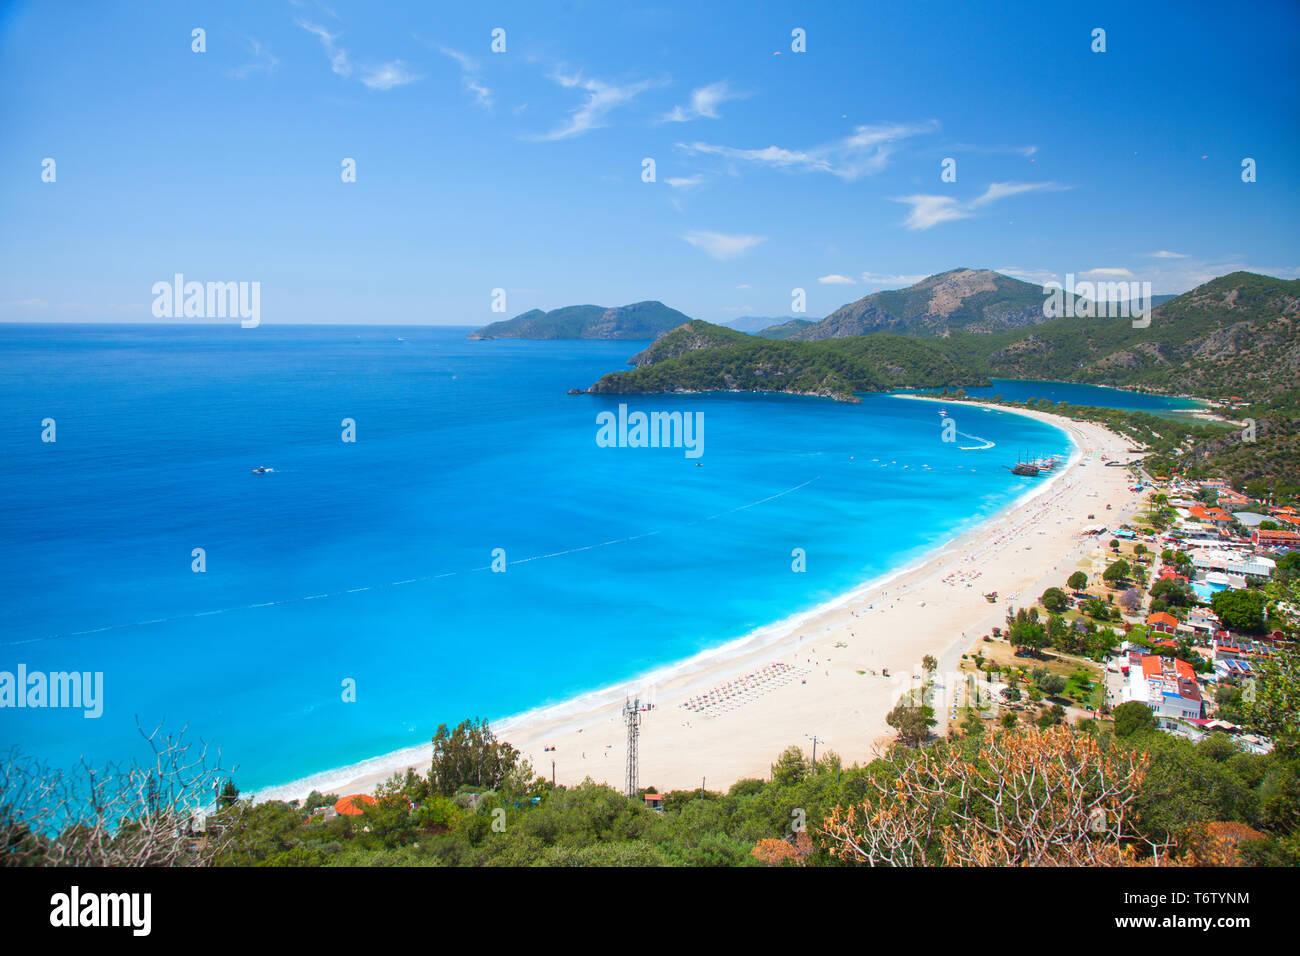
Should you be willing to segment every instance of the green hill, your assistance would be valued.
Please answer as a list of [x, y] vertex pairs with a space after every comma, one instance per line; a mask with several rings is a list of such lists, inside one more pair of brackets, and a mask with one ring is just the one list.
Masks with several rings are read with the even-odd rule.
[[611, 308], [594, 305], [574, 305], [546, 312], [535, 309], [508, 320], [492, 323], [469, 334], [467, 338], [474, 340], [498, 338], [559, 339], [604, 339], [637, 340], [653, 339], [661, 334], [690, 321], [690, 317], [657, 301], [647, 301]]
[[1134, 328], [1131, 320], [1059, 318], [1027, 330], [954, 343], [957, 349], [984, 354], [988, 373], [994, 377], [1055, 379], [1120, 386], [1138, 386], [1168, 393], [1187, 393], [1209, 398], [1233, 396], [1261, 399], [1293, 387], [1300, 381], [1300, 339], [1294, 326], [1300, 317], [1300, 280], [1284, 280], [1240, 271], [1218, 278], [1153, 308], [1148, 328]]
[[786, 322], [766, 327], [753, 333], [760, 337], [772, 339], [783, 340], [797, 337], [799, 333], [817, 323], [813, 320], [795, 318]]
[[[854, 392], [873, 392], [905, 387], [938, 387], [986, 382], [975, 366], [947, 355], [937, 342], [890, 335], [876, 335], [818, 342], [781, 341], [752, 337], [697, 321], [668, 335], [636, 358], [636, 370], [606, 375], [587, 390], [595, 394], [626, 394], [676, 392], [739, 391], [777, 392], [828, 397], [841, 401], [857, 401]], [[689, 347], [713, 339], [722, 344]]]
[[648, 348], [630, 358], [628, 363], [638, 368], [681, 356], [695, 350], [722, 346], [750, 340], [751, 336], [733, 329], [700, 320], [692, 320], [660, 336]]

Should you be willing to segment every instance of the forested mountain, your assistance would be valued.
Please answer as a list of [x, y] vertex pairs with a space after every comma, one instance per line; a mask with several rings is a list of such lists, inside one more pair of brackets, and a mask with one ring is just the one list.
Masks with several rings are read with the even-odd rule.
[[683, 355], [692, 351], [750, 341], [751, 337], [743, 332], [699, 320], [692, 320], [660, 336], [648, 348], [630, 358], [628, 363], [638, 368]]
[[[635, 358], [638, 367], [633, 371], [607, 374], [587, 391], [598, 394], [718, 391], [768, 391], [829, 397], [841, 401], [857, 401], [853, 393], [908, 387], [939, 387], [978, 383], [986, 380], [973, 364], [948, 356], [935, 341], [891, 335], [876, 335], [818, 342], [778, 341], [748, 336], [697, 320], [668, 334]], [[735, 335], [740, 339], [708, 344]]]
[[651, 339], [690, 320], [688, 316], [657, 301], [645, 301], [621, 307], [608, 308], [594, 305], [574, 305], [546, 312], [536, 309], [521, 314], [511, 319], [490, 324], [468, 335], [468, 339], [514, 338], [545, 339]]
[[793, 336], [804, 341], [885, 332], [922, 336], [944, 336], [954, 331], [987, 332], [1018, 328], [1044, 322], [1044, 295], [1041, 287], [991, 271], [960, 268], [931, 276], [905, 289], [877, 292], [845, 305], [822, 320], [799, 331]]
[[[957, 331], [941, 338], [872, 334], [835, 336], [820, 343], [856, 343], [835, 354], [876, 362], [880, 368], [829, 369], [824, 352], [813, 349], [776, 350], [758, 347], [765, 337], [753, 337], [701, 321], [687, 322], [632, 359], [638, 367], [712, 348], [731, 348], [717, 363], [692, 354], [690, 363], [661, 369], [653, 376], [632, 377], [622, 388], [655, 391], [678, 386], [695, 391], [705, 369], [726, 370], [730, 380], [785, 381], [788, 377], [821, 379], [816, 370], [842, 372], [848, 381], [864, 382], [863, 390], [909, 384], [974, 384], [992, 377], [1071, 381], [1132, 387], [1212, 398], [1239, 396], [1249, 400], [1284, 402], [1286, 393], [1300, 384], [1300, 340], [1295, 327], [1300, 315], [1300, 280], [1284, 280], [1241, 272], [1218, 278], [1154, 308], [1146, 325], [1129, 318], [1058, 318], [1028, 328], [989, 333]], [[803, 337], [846, 311], [842, 310], [794, 335], [786, 345], [817, 345]], [[774, 379], [771, 365], [744, 370], [744, 362], [770, 363], [779, 355], [781, 375]], [[675, 369], [689, 370], [690, 383], [673, 381]], [[720, 378], [715, 387], [733, 388]]]
[[779, 324], [766, 327], [753, 333], [759, 337], [782, 340], [796, 337], [799, 333], [815, 324], [815, 320], [801, 319], [795, 318]]
[[1152, 309], [1150, 326], [1136, 329], [1130, 319], [1059, 318], [1023, 331], [983, 337], [967, 336], [952, 345], [960, 351], [984, 354], [988, 374], [998, 377], [1054, 379], [1123, 386], [1141, 386], [1168, 393], [1186, 393], [1211, 398], [1234, 396], [1262, 399], [1300, 385], [1300, 339], [1295, 328], [1300, 316], [1300, 280], [1285, 280], [1239, 271], [1213, 280]]

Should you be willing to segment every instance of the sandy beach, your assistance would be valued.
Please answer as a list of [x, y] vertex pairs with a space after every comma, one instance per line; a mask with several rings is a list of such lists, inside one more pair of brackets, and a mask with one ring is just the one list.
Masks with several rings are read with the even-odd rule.
[[[743, 777], [766, 777], [779, 754], [793, 744], [809, 752], [815, 734], [819, 756], [830, 748], [848, 764], [868, 762], [892, 736], [884, 716], [917, 681], [925, 654], [937, 658], [939, 675], [955, 671], [961, 655], [1004, 620], [1008, 607], [1026, 604], [1079, 568], [1099, 576], [1108, 536], [1080, 536], [1083, 527], [1102, 524], [1112, 529], [1132, 517], [1142, 496], [1129, 490], [1128, 470], [1104, 466], [1099, 455], [1128, 462], [1130, 441], [1097, 425], [1023, 409], [1005, 409], [1055, 424], [1069, 433], [1077, 449], [1067, 464], [1029, 486], [1035, 492], [927, 557], [923, 564], [859, 589], [822, 608], [645, 677], [493, 725], [498, 735], [519, 749], [537, 773], [570, 786], [588, 777], [622, 789], [625, 780], [626, 734], [621, 712], [626, 694], [654, 706], [641, 715], [639, 784], [665, 790], [701, 787], [722, 791]], [[394, 772], [409, 766], [428, 771], [429, 743], [314, 778], [310, 783], [336, 793], [368, 792]], [[262, 798], [290, 799], [304, 796], [313, 787], [301, 782], [261, 793]], [[972, 407], [972, 414], [989, 414], [983, 404], [948, 401], [944, 405]], [[983, 594], [998, 591], [998, 603], [989, 604]]]

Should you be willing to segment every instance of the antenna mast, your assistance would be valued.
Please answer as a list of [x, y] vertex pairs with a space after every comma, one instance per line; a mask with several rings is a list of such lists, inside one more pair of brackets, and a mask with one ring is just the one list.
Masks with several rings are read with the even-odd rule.
[[638, 789], [638, 754], [639, 720], [639, 697], [625, 703], [623, 714], [627, 729], [626, 795], [630, 798], [635, 797]]

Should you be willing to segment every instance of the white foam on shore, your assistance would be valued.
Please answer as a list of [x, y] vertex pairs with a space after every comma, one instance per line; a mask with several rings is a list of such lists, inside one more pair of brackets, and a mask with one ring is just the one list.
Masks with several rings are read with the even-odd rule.
[[[1053, 425], [1065, 434], [1073, 450], [1065, 465], [1043, 480], [1032, 483], [1024, 493], [983, 520], [930, 547], [902, 567], [885, 572], [822, 603], [681, 660], [657, 666], [641, 674], [555, 703], [541, 705], [517, 714], [489, 721], [495, 734], [505, 740], [512, 729], [522, 726], [570, 719], [588, 721], [593, 713], [605, 710], [620, 711], [627, 696], [652, 691], [657, 686], [697, 673], [701, 683], [714, 683], [720, 676], [706, 671], [713, 665], [741, 659], [794, 638], [797, 642], [785, 651], [796, 649], [799, 630], [823, 615], [859, 601], [893, 581], [908, 575], [950, 552], [953, 544], [967, 536], [988, 531], [1003, 523], [1010, 515], [1043, 494], [1082, 459], [1082, 450], [1067, 427]], [[304, 798], [313, 790], [328, 794], [361, 778], [402, 773], [407, 767], [429, 765], [433, 754], [431, 741], [260, 790], [256, 800], [291, 800]], [[890, 397], [925, 400], [929, 397], [899, 394]], [[1021, 410], [996, 405], [998, 410], [1021, 415]], [[673, 691], [684, 694], [696, 685], [688, 684]], [[556, 736], [568, 728], [562, 724], [556, 727]], [[960, 400], [949, 400], [949, 404], [961, 404]], [[990, 407], [968, 402], [973, 407]], [[1026, 416], [1041, 421], [1031, 413]]]

